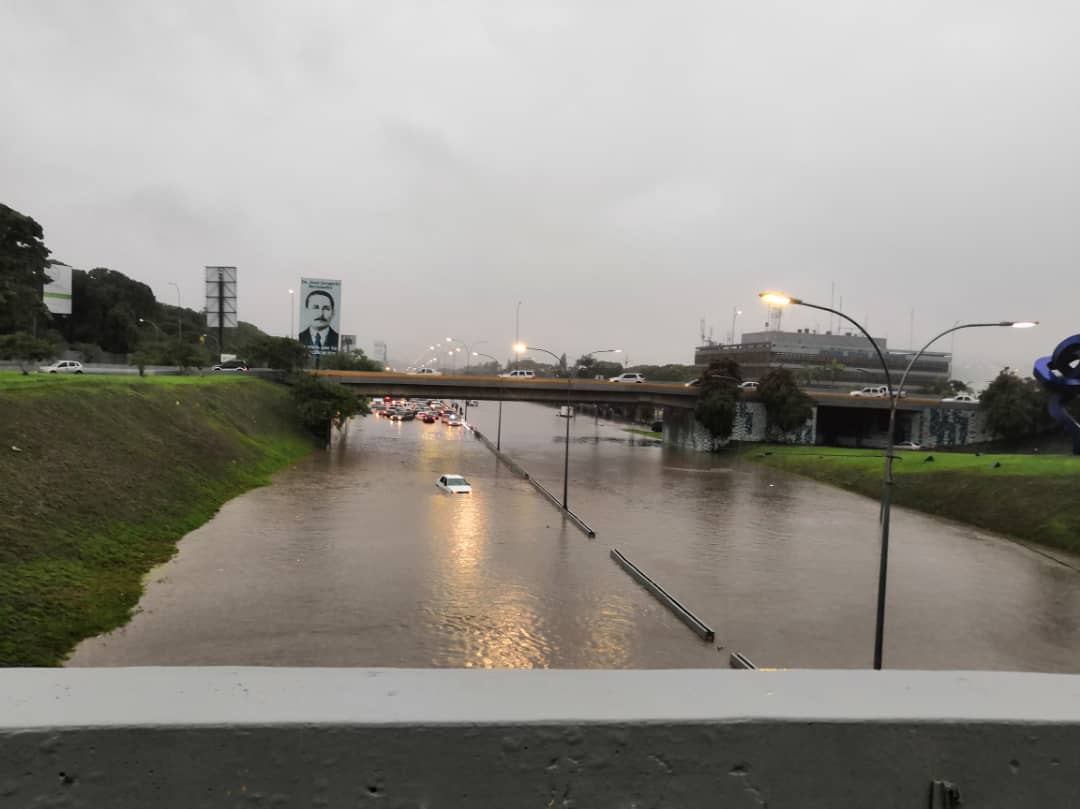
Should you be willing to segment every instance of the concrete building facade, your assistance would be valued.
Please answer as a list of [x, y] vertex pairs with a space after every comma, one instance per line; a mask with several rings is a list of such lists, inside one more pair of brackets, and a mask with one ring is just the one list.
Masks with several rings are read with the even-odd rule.
[[[700, 346], [695, 349], [694, 363], [704, 367], [714, 360], [731, 359], [738, 361], [745, 379], [759, 379], [772, 369], [785, 368], [798, 374], [816, 376], [814, 387], [857, 388], [885, 383], [885, 377], [879, 360], [869, 340], [857, 334], [815, 333], [807, 329], [794, 332], [768, 331], [743, 333], [741, 343], [726, 345], [721, 344]], [[922, 390], [949, 380], [951, 371], [951, 354], [938, 352], [928, 352], [922, 356], [913, 368], [905, 388], [913, 391]], [[895, 385], [916, 350], [889, 350], [886, 338], [874, 337], [875, 342], [881, 348]]]

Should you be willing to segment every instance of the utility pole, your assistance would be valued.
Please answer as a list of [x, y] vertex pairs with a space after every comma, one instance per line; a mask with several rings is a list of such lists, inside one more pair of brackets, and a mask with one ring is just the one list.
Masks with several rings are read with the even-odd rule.
[[225, 290], [224, 271], [219, 269], [218, 274], [218, 332], [219, 352], [223, 354], [224, 350], [223, 333], [224, 335], [224, 308]]

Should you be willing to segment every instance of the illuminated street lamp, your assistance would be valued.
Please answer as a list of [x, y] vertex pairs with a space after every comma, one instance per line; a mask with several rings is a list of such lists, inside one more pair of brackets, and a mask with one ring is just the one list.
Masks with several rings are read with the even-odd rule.
[[886, 451], [880, 514], [881, 538], [877, 608], [875, 631], [874, 670], [882, 669], [885, 602], [887, 581], [891, 499], [893, 480], [892, 464], [893, 460], [896, 410], [908, 376], [914, 365], [930, 346], [942, 337], [963, 329], [991, 327], [1030, 328], [1037, 325], [1037, 321], [1004, 321], [956, 325], [938, 334], [923, 346], [910, 360], [901, 377], [899, 385], [894, 392], [890, 372], [880, 348], [863, 326], [843, 312], [804, 301], [779, 292], [767, 291], [759, 295], [762, 301], [773, 306], [798, 305], [823, 311], [836, 315], [852, 324], [869, 340], [878, 357], [885, 375], [887, 392], [890, 399], [889, 423], [886, 441]]
[[549, 350], [533, 346], [529, 346], [522, 342], [518, 342], [513, 345], [514, 352], [519, 355], [531, 350], [545, 353], [553, 357], [556, 361], [556, 367], [562, 363], [567, 376], [567, 404], [564, 461], [564, 473], [562, 507], [564, 511], [568, 511], [568, 468], [570, 437], [570, 408], [571, 380], [568, 368], [561, 358]]
[[140, 324], [147, 323], [153, 326], [156, 330], [159, 337], [162, 337], [162, 332], [159, 326], [155, 322], [141, 317], [137, 319]]

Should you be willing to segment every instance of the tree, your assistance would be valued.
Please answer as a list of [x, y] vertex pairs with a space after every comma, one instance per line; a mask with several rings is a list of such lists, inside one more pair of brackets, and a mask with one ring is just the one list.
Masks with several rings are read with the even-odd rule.
[[57, 346], [49, 340], [42, 338], [35, 337], [26, 332], [17, 332], [13, 334], [0, 335], [0, 359], [7, 360], [17, 360], [23, 375], [28, 375], [27, 364], [33, 364], [52, 357], [57, 353]]
[[[88, 271], [74, 270], [72, 274], [73, 297], [76, 302], [67, 325], [69, 341], [95, 343], [107, 352], [125, 354], [134, 350], [140, 342], [140, 317], [150, 320], [167, 331], [169, 322], [160, 322], [157, 304], [150, 286], [134, 280], [119, 272], [100, 267]], [[142, 330], [153, 327], [143, 325]]]
[[758, 396], [766, 408], [767, 424], [784, 433], [800, 428], [813, 414], [813, 400], [799, 388], [792, 372], [786, 369], [777, 368], [770, 371], [759, 381]]
[[293, 371], [304, 367], [309, 357], [309, 349], [297, 340], [291, 337], [275, 337], [267, 335], [263, 335], [252, 339], [247, 343], [245, 355], [246, 360], [252, 365], [286, 371]]
[[35, 220], [0, 203], [0, 332], [32, 328], [37, 319], [47, 319], [48, 311], [42, 300], [42, 288], [50, 279], [47, 272], [49, 251], [44, 243], [42, 228]]
[[349, 418], [356, 415], [369, 415], [368, 401], [358, 396], [343, 385], [325, 380], [307, 373], [297, 373], [292, 378], [292, 396], [295, 403], [298, 417], [302, 425], [324, 441], [329, 446], [332, 426], [336, 423], [339, 427]]
[[382, 372], [386, 368], [381, 362], [367, 357], [363, 349], [354, 349], [353, 351], [328, 354], [321, 357], [320, 368], [326, 370], [362, 371], [371, 372]]
[[623, 372], [623, 366], [616, 362], [606, 361], [600, 361], [591, 355], [584, 355], [578, 359], [575, 364], [574, 375], [578, 378], [591, 379], [597, 376], [605, 378], [617, 375]]
[[994, 379], [980, 396], [979, 410], [984, 414], [987, 429], [997, 437], [1009, 439], [1035, 434], [1050, 426], [1045, 394], [1033, 380], [1021, 379], [1006, 368]]
[[953, 379], [948, 381], [942, 380], [936, 380], [932, 383], [923, 389], [923, 393], [928, 395], [942, 397], [952, 396], [958, 393], [969, 391], [969, 387], [962, 381]]
[[741, 371], [737, 362], [732, 359], [721, 359], [711, 363], [702, 374], [700, 387], [701, 395], [695, 408], [695, 417], [709, 432], [714, 440], [726, 441], [732, 434], [740, 396], [739, 384], [742, 380]]

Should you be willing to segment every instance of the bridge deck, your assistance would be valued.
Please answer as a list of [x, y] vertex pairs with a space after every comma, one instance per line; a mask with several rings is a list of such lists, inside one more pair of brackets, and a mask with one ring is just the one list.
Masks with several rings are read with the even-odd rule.
[[[398, 397], [546, 402], [563, 402], [691, 408], [695, 406], [700, 390], [678, 383], [620, 383], [603, 380], [547, 378], [526, 379], [465, 375], [421, 375], [375, 372], [317, 371], [319, 376], [351, 386], [368, 396], [389, 396]], [[844, 393], [806, 391], [819, 406], [888, 409], [888, 400], [854, 397]], [[977, 405], [962, 403], [943, 403], [937, 399], [911, 397], [901, 399], [898, 410], [921, 410], [934, 405], [973, 410]], [[748, 401], [757, 400], [757, 393], [745, 390], [743, 394]]]

